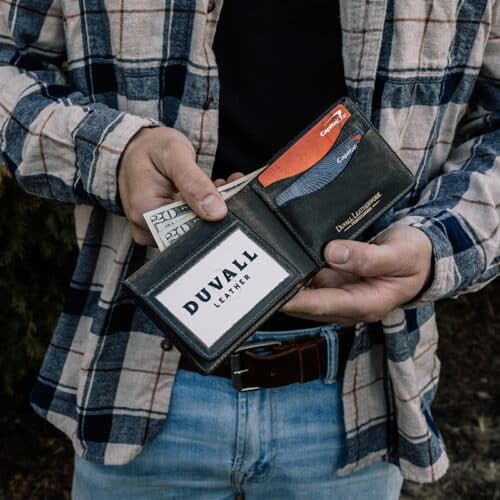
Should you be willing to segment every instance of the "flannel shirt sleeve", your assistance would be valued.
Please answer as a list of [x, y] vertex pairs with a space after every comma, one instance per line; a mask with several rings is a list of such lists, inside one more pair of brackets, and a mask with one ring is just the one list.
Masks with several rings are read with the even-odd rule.
[[57, 0], [17, 0], [0, 3], [0, 147], [3, 162], [21, 186], [30, 193], [73, 203], [99, 205], [112, 212], [122, 214], [117, 185], [117, 169], [121, 154], [132, 137], [142, 128], [156, 124], [151, 120], [132, 115], [95, 102], [88, 96], [70, 86], [60, 68], [66, 58], [63, 16]]
[[496, 21], [491, 27], [489, 39], [485, 48], [482, 66], [467, 111], [459, 125], [452, 150], [442, 169], [442, 173], [426, 186], [419, 199], [410, 210], [403, 211], [395, 224], [405, 224], [421, 229], [432, 240], [434, 256], [434, 279], [428, 288], [417, 298], [416, 302], [434, 301], [447, 297], [455, 297], [463, 293], [476, 291], [484, 286], [498, 275], [500, 270], [500, 68], [500, 46], [499, 3], [495, 2], [493, 7], [496, 11], [493, 16]]

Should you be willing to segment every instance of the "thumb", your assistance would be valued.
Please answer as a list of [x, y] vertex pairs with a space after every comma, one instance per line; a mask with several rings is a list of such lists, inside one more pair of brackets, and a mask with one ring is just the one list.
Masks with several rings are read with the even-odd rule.
[[371, 277], [387, 275], [393, 275], [398, 262], [397, 256], [391, 246], [387, 244], [364, 243], [355, 241], [345, 240], [336, 240], [327, 244], [325, 248], [324, 255], [326, 261], [331, 268], [349, 272], [362, 277]]
[[197, 215], [206, 220], [218, 220], [223, 218], [227, 213], [227, 207], [221, 195], [217, 190], [215, 185], [208, 176], [195, 162], [195, 155], [191, 145], [187, 141], [179, 140], [171, 140], [168, 145], [168, 154], [162, 156], [156, 164], [160, 171], [164, 172], [173, 183], [184, 200]]

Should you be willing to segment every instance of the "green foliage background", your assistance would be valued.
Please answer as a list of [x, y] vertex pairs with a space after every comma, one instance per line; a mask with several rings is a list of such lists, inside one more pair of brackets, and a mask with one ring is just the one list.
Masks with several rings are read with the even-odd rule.
[[6, 169], [0, 166], [0, 371], [1, 375], [0, 388], [12, 393], [16, 385], [28, 375], [32, 376], [39, 367], [63, 302], [66, 289], [69, 282], [77, 253], [75, 243], [72, 207], [52, 200], [46, 200], [24, 193], [17, 186]]

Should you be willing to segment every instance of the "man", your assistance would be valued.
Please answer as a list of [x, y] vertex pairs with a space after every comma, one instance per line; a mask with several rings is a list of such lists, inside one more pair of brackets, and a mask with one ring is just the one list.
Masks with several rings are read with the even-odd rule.
[[[213, 0], [152, 2], [39, 0], [0, 3], [1, 63], [0, 117], [3, 159], [26, 190], [74, 203], [80, 256], [67, 301], [32, 396], [33, 408], [71, 437], [76, 451], [74, 497], [102, 499], [106, 496], [220, 498], [245, 493], [248, 498], [301, 498], [308, 494], [318, 498], [397, 498], [403, 477], [418, 481], [435, 481], [445, 473], [448, 459], [429, 411], [439, 374], [433, 301], [480, 288], [498, 274], [499, 245], [498, 96], [498, 2], [482, 0], [420, 2], [409, 11], [406, 2], [376, 0], [340, 3], [340, 19], [335, 1], [317, 0], [311, 4], [264, 2], [259, 6]], [[224, 377], [199, 375], [184, 364], [174, 380], [180, 357], [126, 294], [120, 282], [155, 253], [141, 214], [181, 196], [198, 215], [210, 221], [223, 218], [227, 209], [208, 176], [255, 169], [344, 91], [357, 102], [417, 177], [415, 189], [375, 226], [373, 243], [337, 241], [325, 245], [326, 268], [282, 309], [289, 316], [277, 316], [254, 339], [327, 339], [327, 369], [317, 381], [239, 394]], [[56, 69], [67, 59], [67, 79]]]

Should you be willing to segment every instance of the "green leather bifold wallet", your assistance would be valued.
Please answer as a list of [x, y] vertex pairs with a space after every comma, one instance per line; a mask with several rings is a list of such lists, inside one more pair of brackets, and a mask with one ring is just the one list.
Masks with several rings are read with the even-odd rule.
[[202, 372], [209, 373], [248, 338], [262, 323], [298, 291], [325, 263], [322, 255], [324, 244], [333, 239], [362, 239], [364, 231], [412, 187], [413, 176], [372, 125], [348, 98], [344, 98], [336, 103], [305, 131], [276, 155], [265, 169], [240, 191], [227, 201], [229, 213], [221, 222], [199, 221], [183, 236], [128, 278], [125, 283], [139, 304], [182, 353], [191, 359]]

